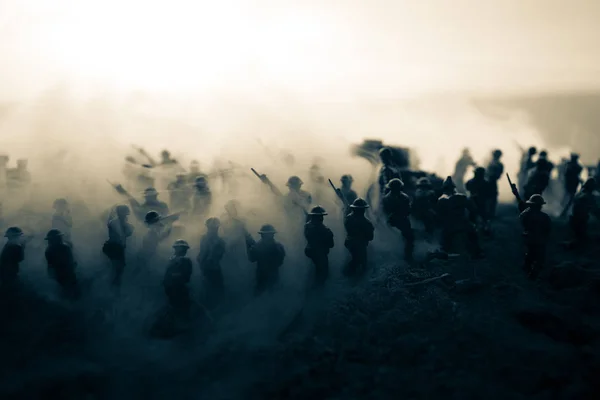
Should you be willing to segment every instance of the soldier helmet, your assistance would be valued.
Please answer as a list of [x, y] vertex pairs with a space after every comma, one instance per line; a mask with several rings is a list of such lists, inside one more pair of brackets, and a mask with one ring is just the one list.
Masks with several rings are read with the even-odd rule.
[[475, 167], [474, 174], [477, 175], [484, 175], [486, 171], [485, 168], [481, 167], [477, 167], [476, 169]]
[[235, 199], [230, 199], [232, 200], [227, 201], [224, 207], [225, 207], [226, 211], [228, 209], [236, 209], [241, 206], [239, 201]]
[[530, 155], [535, 155], [537, 152], [537, 148], [533, 146], [528, 149], [529, 156]]
[[146, 224], [151, 225], [156, 223], [160, 221], [161, 217], [159, 213], [155, 211], [148, 211], [145, 216], [144, 221]]
[[546, 203], [542, 196], [538, 194], [533, 194], [527, 202], [526, 200], [526, 204], [537, 205], [541, 206], [542, 205], [546, 204]]
[[273, 226], [269, 224], [264, 224], [260, 229], [258, 233], [262, 235], [263, 234], [273, 234], [277, 233], [277, 232]]
[[546, 158], [547, 156], [547, 152], [546, 150], [542, 150], [539, 154], [539, 157], [542, 158]]
[[362, 198], [358, 198], [354, 200], [354, 202], [349, 206], [352, 208], [357, 209], [355, 208], [364, 209], [369, 208], [369, 204], [363, 199]]
[[45, 238], [45, 240], [48, 240], [58, 238], [64, 236], [64, 235], [60, 230], [56, 229], [51, 229], [47, 234]]
[[388, 147], [384, 147], [379, 150], [379, 155], [381, 159], [388, 158], [390, 158], [392, 155], [391, 149], [387, 148]]
[[591, 177], [593, 178], [588, 178], [582, 186], [582, 189], [587, 190], [593, 189], [596, 188], [597, 183], [595, 178]]
[[426, 177], [421, 177], [417, 182], [417, 187], [431, 187], [432, 185], [430, 180]]
[[347, 182], [352, 183], [353, 181], [353, 177], [349, 174], [345, 174], [347, 175], [343, 175], [340, 180], [342, 183]]
[[217, 229], [220, 227], [221, 223], [219, 219], [215, 217], [210, 217], [212, 218], [208, 218], [205, 223], [206, 227], [210, 229]]
[[130, 210], [129, 206], [125, 205], [118, 205], [115, 210], [117, 215], [121, 216], [125, 216], [130, 215]]
[[328, 214], [324, 208], [320, 206], [316, 205], [318, 206], [313, 207], [309, 213], [309, 215], [319, 215], [323, 216], [328, 215]]
[[21, 228], [17, 227], [9, 227], [6, 231], [4, 237], [11, 238], [18, 237], [23, 235], [23, 232]]
[[297, 176], [292, 176], [288, 179], [287, 184], [288, 187], [295, 186], [299, 186], [303, 185], [303, 181]]
[[195, 183], [197, 184], [202, 183], [200, 184], [205, 184], [207, 180], [206, 176], [202, 175], [195, 177]]
[[493, 156], [496, 157], [500, 157], [504, 154], [503, 153], [500, 149], [495, 149], [492, 153]]
[[158, 193], [156, 189], [152, 187], [150, 187], [144, 190], [144, 195], [147, 196], [154, 196], [158, 195]]
[[59, 198], [55, 200], [53, 204], [53, 208], [64, 207], [68, 205], [68, 201], [66, 199], [62, 198]]
[[190, 247], [187, 241], [186, 241], [182, 239], [179, 239], [175, 241], [172, 247], [175, 248], [184, 248], [189, 249]]
[[170, 156], [170, 152], [169, 151], [165, 149], [165, 150], [162, 151], [161, 154], [164, 158], [166, 158]]
[[444, 181], [442, 185], [442, 189], [446, 190], [451, 189], [455, 189], [456, 187], [456, 186], [451, 177], [449, 175]]
[[398, 178], [394, 178], [390, 180], [387, 185], [388, 189], [393, 190], [401, 190], [404, 188], [404, 184], [403, 181]]
[[571, 153], [571, 155], [570, 155], [572, 160], [576, 160], [579, 159], [580, 155], [579, 157], [579, 154], [575, 153]]

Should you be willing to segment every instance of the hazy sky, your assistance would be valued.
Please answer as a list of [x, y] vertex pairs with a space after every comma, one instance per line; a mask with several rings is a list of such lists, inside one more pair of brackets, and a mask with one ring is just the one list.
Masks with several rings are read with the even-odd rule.
[[33, 93], [59, 80], [110, 85], [127, 90], [134, 89], [198, 92], [233, 88], [255, 91], [265, 88], [279, 88], [311, 94], [390, 96], [433, 91], [495, 92], [573, 90], [600, 88], [600, 0], [220, 0], [216, 1], [192, 0], [0, 0], [0, 96], [9, 97]]

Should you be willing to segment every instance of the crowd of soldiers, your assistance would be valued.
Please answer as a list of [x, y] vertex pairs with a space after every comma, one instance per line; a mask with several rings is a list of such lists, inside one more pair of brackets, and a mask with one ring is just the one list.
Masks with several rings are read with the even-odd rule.
[[[279, 280], [279, 272], [286, 259], [286, 247], [276, 239], [277, 229], [267, 222], [258, 231], [258, 240], [247, 230], [245, 221], [238, 215], [239, 203], [233, 199], [225, 205], [225, 218], [211, 217], [212, 193], [209, 187], [209, 174], [202, 174], [196, 161], [192, 162], [188, 173], [165, 150], [159, 163], [142, 151], [149, 163], [140, 169], [133, 158], [128, 158], [123, 172], [130, 188], [143, 188], [143, 201], [139, 201], [120, 184], [114, 185], [115, 191], [128, 201], [113, 207], [102, 216], [108, 234], [102, 250], [112, 266], [112, 286], [119, 289], [127, 265], [125, 249], [136, 228], [128, 219], [131, 215], [146, 227], [136, 261], [140, 266], [155, 258], [160, 244], [169, 238], [185, 236], [185, 225], [204, 223], [206, 230], [200, 241], [199, 253], [195, 259], [205, 280], [208, 302], [218, 305], [226, 286], [221, 264], [230, 246], [244, 246], [248, 262], [255, 264], [255, 294], [259, 295], [274, 288]], [[442, 257], [459, 252], [463, 241], [473, 260], [484, 258], [479, 235], [491, 236], [499, 195], [499, 182], [505, 174], [501, 150], [493, 150], [488, 166], [477, 166], [467, 149], [463, 152], [453, 176], [448, 176], [438, 188], [425, 176], [406, 183], [406, 171], [394, 164], [390, 149], [383, 147], [379, 153], [380, 163], [377, 204], [370, 204], [353, 190], [353, 176], [341, 176], [339, 189], [329, 181], [338, 199], [346, 235], [344, 243], [351, 259], [343, 271], [348, 278], [361, 278], [368, 269], [368, 250], [380, 221], [402, 236], [405, 262], [413, 263], [417, 229], [412, 225], [416, 222], [422, 226], [426, 240], [439, 243]], [[517, 184], [509, 183], [517, 202], [526, 250], [523, 267], [533, 280], [543, 267], [552, 221], [543, 210], [544, 198], [554, 166], [548, 159], [547, 152], [541, 151], [534, 162], [537, 150], [532, 147], [523, 156]], [[329, 255], [335, 244], [333, 231], [325, 224], [328, 213], [324, 207], [313, 203], [313, 196], [303, 189], [303, 181], [296, 175], [287, 180], [288, 193], [282, 194], [266, 175], [251, 170], [283, 202], [286, 215], [302, 228], [306, 243], [304, 254], [314, 267], [314, 287], [319, 288], [327, 282], [330, 270]], [[47, 248], [45, 253], [49, 275], [58, 283], [65, 297], [76, 300], [81, 294], [75, 271], [77, 263], [73, 254], [72, 220], [68, 200], [56, 199], [51, 230], [46, 234]], [[590, 215], [600, 216], [594, 191], [599, 188], [592, 173], [584, 183], [581, 179], [582, 168], [575, 153], [564, 167], [562, 174], [574, 240], [568, 247], [584, 244]], [[164, 292], [173, 311], [186, 318], [191, 304], [189, 286], [194, 264], [188, 253], [190, 246], [187, 240], [177, 239], [172, 246], [173, 252], [166, 267], [163, 282]], [[12, 226], [5, 230], [6, 243], [0, 255], [0, 289], [7, 290], [18, 281], [19, 266], [25, 256], [24, 248], [28, 238], [20, 227]], [[160, 200], [154, 179], [147, 171], [160, 165], [173, 168], [175, 179], [168, 184], [169, 204]], [[316, 164], [310, 171], [310, 180], [323, 184], [326, 178]], [[27, 180], [26, 164], [20, 163], [17, 169]], [[474, 168], [473, 177], [464, 183], [469, 166]], [[416, 189], [407, 192], [408, 185]]]

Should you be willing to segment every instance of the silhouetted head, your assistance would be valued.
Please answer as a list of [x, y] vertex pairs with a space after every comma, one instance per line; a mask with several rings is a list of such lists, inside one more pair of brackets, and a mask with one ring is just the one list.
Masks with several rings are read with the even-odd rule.
[[580, 156], [578, 155], [580, 154], [575, 153], [571, 153], [570, 158], [572, 162], [576, 162], [578, 161]]
[[224, 207], [228, 215], [233, 218], [237, 218], [240, 202], [234, 199], [233, 200], [229, 200], [225, 205]]
[[144, 220], [145, 223], [149, 226], [157, 224], [161, 219], [161, 217], [159, 213], [155, 211], [150, 211], [146, 213]]
[[47, 240], [49, 244], [59, 244], [63, 242], [63, 234], [60, 230], [56, 229], [51, 229], [47, 234], [45, 238], [46, 242]]
[[55, 200], [53, 204], [53, 208], [58, 211], [64, 211], [68, 209], [69, 207], [68, 201], [66, 199], [62, 198], [59, 198]]
[[258, 232], [263, 240], [274, 240], [274, 237], [277, 232], [273, 226], [269, 224], [264, 224]]
[[423, 177], [418, 180], [416, 185], [418, 189], [419, 188], [424, 189], [428, 189], [432, 187], [431, 181], [427, 178], [425, 177]]
[[145, 189], [144, 194], [144, 198], [147, 200], [156, 200], [158, 196], [158, 193], [156, 189], [152, 187], [148, 187], [150, 188]]
[[475, 178], [479, 179], [483, 179], [485, 176], [486, 172], [485, 168], [481, 167], [477, 167], [474, 171], [474, 174]]
[[165, 161], [170, 160], [170, 152], [168, 150], [164, 150], [161, 152], [161, 156], [164, 162]]
[[292, 190], [296, 190], [296, 191], [300, 190], [301, 186], [303, 185], [303, 181], [297, 176], [292, 176], [288, 179], [287, 184], [287, 186]]
[[175, 255], [180, 256], [185, 256], [190, 247], [186, 240], [181, 239], [179, 239], [174, 242], [173, 247]]
[[195, 187], [198, 189], [205, 189], [208, 185], [208, 183], [206, 177], [202, 176], [198, 176], [195, 180]]
[[367, 202], [363, 199], [359, 197], [359, 198], [355, 199], [353, 203], [350, 206], [351, 209], [353, 213], [360, 214], [364, 214], [369, 206]]
[[492, 154], [493, 158], [497, 160], [501, 158], [503, 154], [501, 150], [499, 149], [497, 149], [492, 152]]
[[403, 181], [398, 178], [393, 178], [388, 182], [387, 187], [391, 192], [396, 193], [397, 193], [403, 190], [404, 186], [404, 185]]
[[310, 220], [316, 222], [323, 222], [324, 218], [324, 216], [328, 215], [328, 214], [324, 208], [318, 205], [314, 207], [313, 207], [309, 213], [307, 214], [310, 216]]
[[548, 151], [542, 150], [539, 154], [539, 158], [542, 159], [546, 159], [548, 155], [547, 152]]
[[21, 228], [13, 226], [14, 227], [9, 227], [6, 231], [4, 237], [8, 238], [8, 240], [15, 240], [22, 237], [23, 236], [23, 232]]
[[456, 192], [456, 186], [450, 176], [448, 176], [444, 181], [442, 185], [442, 191], [447, 194], [451, 194]]
[[119, 218], [123, 219], [130, 215], [130, 210], [129, 206], [125, 205], [118, 205], [115, 210], [117, 215]]
[[531, 156], [535, 155], [537, 152], [537, 148], [532, 146], [528, 150], [528, 154]]
[[28, 165], [28, 161], [25, 159], [21, 159], [17, 160], [17, 169], [20, 170], [26, 170]]
[[545, 201], [542, 196], [538, 194], [535, 194], [530, 197], [530, 199], [526, 201], [526, 204], [530, 206], [530, 208], [535, 209], [541, 209], [546, 202]]
[[351, 175], [347, 174], [345, 175], [343, 175], [340, 180], [341, 182], [343, 187], [347, 188], [351, 187], [351, 186], [353, 182], [353, 178]]
[[200, 167], [198, 161], [194, 160], [190, 163], [190, 173], [193, 174], [198, 174], [200, 171]]
[[215, 217], [211, 217], [206, 220], [205, 224], [209, 233], [217, 233], [220, 227], [221, 223], [219, 219]]

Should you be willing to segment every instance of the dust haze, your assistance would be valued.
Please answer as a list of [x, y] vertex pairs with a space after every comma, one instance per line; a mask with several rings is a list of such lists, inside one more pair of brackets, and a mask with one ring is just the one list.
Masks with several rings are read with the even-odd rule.
[[[448, 40], [448, 46], [427, 27], [437, 25], [442, 33], [457, 25], [456, 9], [465, 10], [480, 29], [487, 22], [474, 1], [469, 7], [421, 6], [415, 1], [410, 13], [382, 0], [391, 9], [388, 16], [374, 6], [368, 13], [355, 1], [336, 17], [334, 5], [318, 6], [325, 25], [331, 29], [330, 46], [318, 47], [319, 35], [306, 39], [296, 32], [284, 57], [273, 56], [289, 46], [283, 28], [295, 13], [288, 4], [286, 18], [264, 28], [253, 40], [272, 38], [281, 28], [283, 37], [275, 48], [242, 52], [234, 34], [222, 45], [208, 46], [213, 37], [206, 29], [197, 52], [192, 40], [171, 48], [170, 26], [158, 29], [161, 9], [155, 5], [134, 39], [121, 33], [99, 34], [111, 30], [111, 11], [103, 10], [101, 26], [85, 29], [85, 19], [73, 25], [83, 29], [81, 40], [76, 29], [59, 18], [76, 19], [77, 15], [58, 16], [69, 4], [63, 1], [53, 12], [37, 3], [39, 14], [14, 7], [13, 35], [4, 35], [0, 47], [10, 59], [1, 75], [0, 152], [9, 155], [11, 168], [17, 159], [28, 158], [32, 187], [19, 193], [1, 193], [5, 218], [41, 235], [49, 228], [53, 200], [65, 196], [73, 206], [75, 247], [81, 276], [89, 291], [79, 308], [95, 340], [84, 352], [108, 369], [146, 371], [164, 374], [170, 397], [198, 387], [192, 378], [180, 385], [178, 375], [200, 363], [217, 368], [235, 356], [237, 368], [224, 380], [202, 387], [203, 393], [234, 397], [244, 384], [257, 378], [256, 361], [248, 350], [274, 349], [276, 336], [303, 307], [314, 308], [351, 290], [335, 282], [321, 297], [306, 299], [307, 265], [302, 234], [286, 221], [275, 197], [249, 170], [255, 168], [283, 191], [288, 177], [295, 174], [306, 182], [305, 189], [314, 193], [307, 174], [311, 165], [320, 162], [325, 177], [337, 184], [342, 174], [353, 174], [356, 193], [364, 197], [375, 176], [369, 162], [350, 155], [350, 146], [366, 139], [381, 139], [385, 144], [410, 147], [420, 162], [420, 169], [443, 176], [451, 175], [463, 148], [468, 147], [479, 164], [485, 165], [493, 149], [501, 148], [506, 171], [516, 176], [523, 147], [545, 148], [555, 163], [577, 147], [568, 141], [550, 143], [525, 108], [482, 109], [474, 101], [476, 89], [520, 91], [531, 78], [536, 87], [554, 91], [573, 84], [579, 88], [589, 84], [572, 77], [597, 77], [592, 54], [581, 58], [572, 74], [557, 74], [564, 65], [539, 72], [534, 55], [547, 61], [568, 59], [561, 41], [553, 41], [558, 48], [542, 47], [544, 26], [529, 36], [527, 17], [510, 35], [530, 37], [540, 52], [519, 51], [508, 41], [501, 43], [502, 21], [490, 28], [500, 50], [489, 66], [484, 56], [472, 66], [459, 56], [475, 51], [466, 44], [473, 33], [465, 27]], [[218, 181], [210, 182], [214, 197], [210, 214], [221, 218], [226, 201], [237, 198], [252, 234], [264, 223], [274, 223], [289, 254], [282, 272], [282, 290], [254, 301], [251, 292], [252, 272], [247, 262], [228, 264], [223, 271], [235, 310], [218, 321], [217, 331], [202, 348], [139, 338], [151, 315], [166, 303], [159, 284], [165, 268], [158, 260], [145, 271], [148, 282], [132, 282], [125, 273], [122, 291], [128, 294], [117, 302], [108, 295], [108, 268], [100, 250], [107, 231], [101, 213], [123, 200], [108, 183], [124, 182], [124, 157], [137, 154], [132, 146], [142, 147], [157, 158], [164, 148], [186, 168], [196, 159], [204, 173], [221, 168], [235, 168], [235, 191], [222, 191]], [[332, 252], [332, 274], [336, 275], [347, 256], [341, 242], [344, 233], [333, 191], [326, 191], [321, 197], [330, 215], [326, 221], [336, 235], [336, 246]], [[21, 268], [29, 285], [44, 297], [53, 298], [54, 289], [46, 277], [41, 257], [28, 257]], [[46, 29], [55, 36], [16, 52], [25, 42], [26, 18], [34, 14], [41, 22], [38, 34]], [[128, 46], [153, 31], [153, 43], [144, 43], [138, 57], [129, 48], [112, 50], [122, 38]], [[389, 231], [375, 239], [372, 249], [398, 247], [399, 236]], [[137, 15], [136, 2], [129, 1], [120, 18], [117, 27], [128, 28]], [[191, 256], [195, 256], [203, 226], [186, 227]], [[512, 56], [527, 65], [523, 72], [501, 63]], [[167, 201], [167, 177], [156, 181], [161, 200]], [[501, 181], [500, 201], [511, 200], [510, 188]], [[480, 34], [477, 47], [489, 55], [491, 47]], [[43, 252], [43, 239], [32, 242], [31, 251]], [[198, 293], [198, 269], [192, 275], [192, 293]], [[156, 60], [177, 56], [157, 69]], [[239, 15], [226, 7], [216, 14]], [[277, 19], [277, 15], [264, 15], [261, 23]], [[513, 15], [509, 6], [502, 6], [504, 16]], [[288, 154], [294, 155], [293, 166], [285, 161]], [[393, 264], [395, 259], [385, 259], [380, 264]], [[135, 249], [140, 239], [135, 237], [131, 247]], [[567, 23], [561, 31], [572, 33]], [[35, 379], [22, 374], [19, 380]], [[312, 11], [303, 7], [305, 18]], [[218, 78], [218, 85], [205, 83]], [[396, 31], [391, 26], [409, 26]], [[245, 57], [236, 60], [236, 50]], [[306, 21], [300, 19], [298, 33]]]

